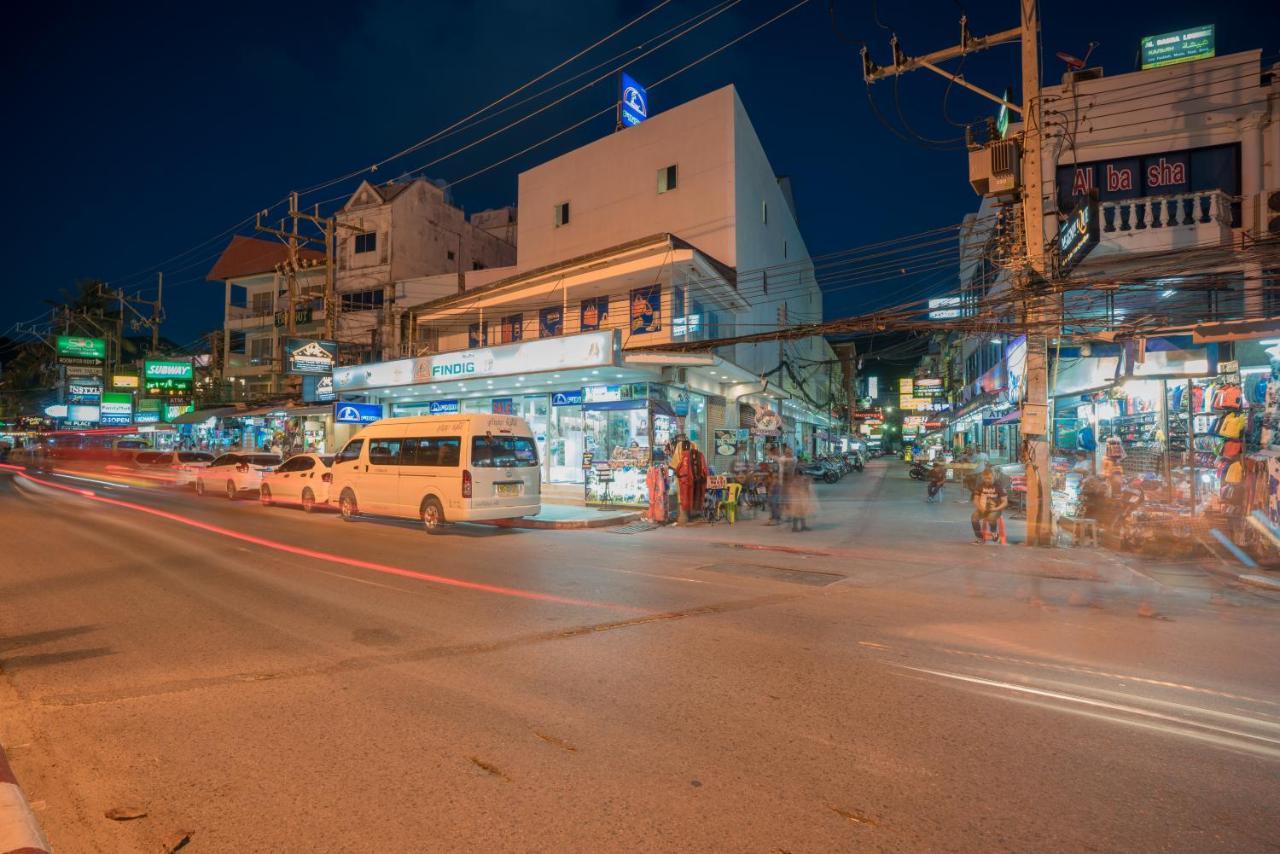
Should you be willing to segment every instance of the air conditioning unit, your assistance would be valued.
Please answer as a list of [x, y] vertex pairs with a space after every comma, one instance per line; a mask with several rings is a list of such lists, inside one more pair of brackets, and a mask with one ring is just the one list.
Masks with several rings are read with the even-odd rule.
[[1253, 195], [1244, 200], [1243, 209], [1243, 229], [1255, 239], [1272, 238], [1280, 237], [1280, 189], [1269, 189]]
[[1016, 139], [995, 141], [969, 152], [969, 162], [970, 182], [976, 193], [982, 196], [1001, 195], [1015, 195], [1020, 188], [1020, 148]]

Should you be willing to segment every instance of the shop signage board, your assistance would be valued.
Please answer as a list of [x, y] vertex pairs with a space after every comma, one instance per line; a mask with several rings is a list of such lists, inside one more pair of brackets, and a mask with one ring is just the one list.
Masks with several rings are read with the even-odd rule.
[[349, 424], [367, 424], [383, 419], [383, 408], [381, 404], [370, 404], [345, 401], [334, 403], [335, 422]]
[[[1219, 189], [1232, 196], [1240, 193], [1239, 145], [1234, 143], [1193, 149], [1166, 150], [1143, 155], [1058, 166], [1056, 173], [1059, 210], [1073, 210], [1078, 202], [1095, 190], [1102, 201], [1138, 199], [1149, 196], [1168, 196], [1203, 189]], [[1178, 210], [1175, 214], [1181, 219], [1186, 213]], [[1198, 218], [1201, 213], [1196, 209], [1193, 213]], [[1121, 223], [1117, 220], [1114, 224], [1118, 229]]]
[[598, 296], [582, 300], [580, 306], [580, 329], [585, 332], [597, 330], [607, 324], [609, 315], [609, 296]]
[[737, 453], [737, 431], [730, 429], [726, 430], [718, 429], [714, 431], [715, 447], [715, 453], [720, 456], [731, 456]]
[[96, 405], [82, 405], [72, 404], [67, 406], [67, 419], [73, 421], [94, 424], [99, 423], [100, 417], [100, 408]]
[[915, 397], [936, 397], [941, 396], [944, 392], [942, 378], [937, 378], [929, 377], [927, 378], [916, 378], [914, 381], [914, 391], [913, 393]]
[[593, 452], [588, 451], [584, 451], [582, 455], [582, 467], [584, 470], [588, 470], [592, 468], [592, 463], [594, 456]]
[[1141, 66], [1143, 70], [1214, 57], [1216, 52], [1215, 41], [1215, 28], [1213, 24], [1201, 26], [1159, 35], [1145, 37], [1140, 41], [1141, 57]]
[[140, 388], [140, 378], [136, 375], [123, 375], [117, 374], [112, 376], [112, 387], [118, 389], [136, 389]]
[[962, 317], [962, 297], [940, 297], [928, 299], [928, 319], [935, 320], [956, 319]]
[[582, 390], [582, 403], [603, 403], [614, 402], [632, 399], [632, 389], [630, 384], [590, 386]]
[[907, 397], [913, 397], [914, 382], [914, 378], [901, 378], [899, 381], [899, 395]]
[[181, 415], [195, 410], [189, 402], [175, 402], [171, 400], [164, 406], [163, 419], [166, 422], [171, 422]]
[[551, 396], [551, 401], [553, 406], [572, 406], [581, 405], [584, 401], [584, 393], [581, 388], [572, 390], [553, 392]]
[[563, 321], [564, 317], [562, 307], [546, 307], [539, 310], [539, 336], [546, 338], [560, 335], [563, 329]]
[[1007, 86], [1003, 93], [1003, 100], [997, 113], [995, 124], [998, 138], [1002, 140], [1006, 138], [1010, 120], [1009, 103], [1012, 103], [1012, 89]]
[[60, 418], [65, 419], [68, 414], [68, 406], [65, 404], [55, 404], [44, 408], [45, 415], [51, 418]]
[[492, 400], [492, 414], [499, 415], [515, 415], [514, 402], [514, 398], [507, 398], [496, 398]]
[[143, 379], [145, 394], [150, 397], [163, 397], [190, 396], [192, 392], [193, 368], [190, 360], [144, 360]]
[[307, 375], [302, 378], [303, 402], [330, 402], [336, 399], [336, 394], [333, 387], [333, 380], [331, 375]]
[[127, 392], [107, 392], [102, 395], [100, 407], [100, 424], [114, 426], [125, 426], [133, 422], [133, 395]]
[[1025, 375], [1027, 344], [1026, 335], [1021, 335], [1006, 346], [1007, 384], [1004, 398], [1010, 402], [1016, 404], [1021, 400]]
[[432, 415], [455, 414], [460, 413], [460, 405], [459, 400], [455, 399], [449, 400], [436, 400], [428, 402], [428, 414]]
[[330, 375], [337, 363], [338, 346], [336, 341], [328, 340], [316, 340], [297, 338], [285, 338], [286, 372], [291, 375]]
[[102, 364], [105, 359], [106, 351], [106, 339], [61, 335], [56, 338], [56, 353], [60, 364]]
[[605, 330], [577, 335], [524, 341], [519, 343], [362, 365], [336, 368], [333, 374], [334, 389], [339, 392], [442, 382], [457, 382], [478, 378], [606, 366], [616, 364], [616, 330]]
[[103, 365], [63, 365], [65, 372], [68, 377], [94, 377], [101, 378], [103, 375]]
[[646, 89], [625, 72], [620, 72], [619, 120], [622, 127], [629, 127], [639, 124], [648, 118], [649, 112], [647, 93]]
[[662, 329], [661, 285], [656, 284], [632, 290], [630, 296], [631, 313], [630, 318], [630, 329], [632, 334], [646, 334], [658, 332]]
[[[311, 323], [313, 320], [313, 306], [298, 307], [294, 309], [294, 316], [295, 326]], [[274, 315], [274, 325], [278, 328], [287, 326], [288, 312], [287, 311], [277, 311]]]
[[1059, 275], [1066, 275], [1098, 245], [1100, 238], [1099, 205], [1096, 192], [1090, 192], [1087, 197], [1078, 204], [1075, 210], [1059, 228], [1057, 239]]

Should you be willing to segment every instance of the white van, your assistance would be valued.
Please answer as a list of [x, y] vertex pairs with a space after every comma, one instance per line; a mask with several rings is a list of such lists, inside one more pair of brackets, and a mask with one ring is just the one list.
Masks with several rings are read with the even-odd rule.
[[445, 522], [502, 520], [540, 513], [540, 469], [535, 440], [527, 423], [519, 417], [479, 414], [387, 418], [359, 431], [334, 458], [332, 467], [331, 502], [335, 497], [343, 517], [349, 520], [364, 514], [420, 519], [429, 531]]

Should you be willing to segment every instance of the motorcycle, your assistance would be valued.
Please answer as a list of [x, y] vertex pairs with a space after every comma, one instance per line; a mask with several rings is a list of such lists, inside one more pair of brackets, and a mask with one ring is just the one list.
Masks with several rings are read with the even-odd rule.
[[927, 476], [929, 469], [922, 460], [913, 463], [909, 472], [909, 478], [917, 480], [925, 480]]

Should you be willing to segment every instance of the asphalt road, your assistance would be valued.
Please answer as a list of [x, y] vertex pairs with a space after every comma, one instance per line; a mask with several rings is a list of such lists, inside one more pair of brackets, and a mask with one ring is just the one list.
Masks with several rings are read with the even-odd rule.
[[[1280, 602], [1262, 595], [1221, 589], [1167, 590], [1100, 554], [966, 546], [964, 507], [926, 505], [898, 466], [877, 465], [821, 492], [825, 509], [813, 534], [790, 538], [753, 520], [731, 528], [645, 531], [524, 531], [464, 526], [431, 537], [414, 526], [306, 515], [296, 510], [50, 477], [61, 489], [0, 471], [0, 738], [59, 851], [151, 851], [190, 832], [189, 851], [1068, 851], [1276, 851], [1276, 797], [1280, 789]], [[134, 822], [108, 821], [103, 812], [123, 805], [147, 812]]]

